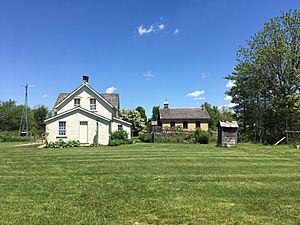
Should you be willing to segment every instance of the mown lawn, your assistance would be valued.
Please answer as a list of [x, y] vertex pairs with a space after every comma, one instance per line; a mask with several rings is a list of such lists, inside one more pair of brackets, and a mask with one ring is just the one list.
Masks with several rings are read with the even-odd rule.
[[29, 147], [14, 147], [10, 144], [2, 144], [0, 146], [0, 224], [129, 224], [139, 225], [144, 224], [300, 224], [300, 151], [296, 149], [287, 147], [277, 147], [243, 144], [234, 149], [218, 148], [213, 145], [161, 144], [139, 144], [115, 147], [105, 147], [62, 149], [37, 149]]

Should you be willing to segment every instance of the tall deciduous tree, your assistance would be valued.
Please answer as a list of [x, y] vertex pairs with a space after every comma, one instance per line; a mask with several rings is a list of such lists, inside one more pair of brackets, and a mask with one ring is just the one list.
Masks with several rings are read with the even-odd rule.
[[206, 102], [201, 106], [203, 107], [207, 110], [210, 116], [209, 122], [208, 125], [210, 130], [215, 130], [217, 129], [217, 125], [218, 121], [223, 120], [231, 121], [234, 120], [233, 115], [230, 111], [226, 110], [220, 110], [218, 106], [213, 106], [210, 104]]
[[42, 135], [43, 134], [45, 129], [45, 125], [44, 121], [49, 117], [50, 117], [50, 113], [47, 107], [42, 105], [40, 106], [38, 106], [33, 109], [32, 110], [34, 120], [33, 127], [33, 132], [38, 135]]
[[300, 125], [300, 31], [300, 10], [291, 10], [284, 13], [280, 16], [276, 17], [265, 23], [264, 28], [256, 34], [248, 41], [246, 46], [239, 49], [237, 55], [237, 60], [238, 64], [235, 67], [235, 72], [226, 77], [235, 83], [235, 86], [230, 89], [227, 94], [232, 95], [232, 102], [237, 104], [235, 111], [239, 118], [243, 128], [244, 133], [248, 139], [264, 142], [272, 143], [284, 135], [284, 131], [288, 129], [299, 129]]
[[22, 113], [24, 106], [20, 105], [16, 105], [16, 101], [12, 100], [10, 100], [6, 101], [0, 102], [0, 130], [3, 131], [18, 131], [20, 125]]
[[159, 110], [159, 106], [153, 106], [152, 111], [152, 116], [151, 120], [153, 121], [157, 121], [158, 119]]
[[136, 109], [141, 115], [141, 116], [144, 120], [146, 123], [147, 119], [147, 118], [145, 110], [142, 106], [138, 106]]

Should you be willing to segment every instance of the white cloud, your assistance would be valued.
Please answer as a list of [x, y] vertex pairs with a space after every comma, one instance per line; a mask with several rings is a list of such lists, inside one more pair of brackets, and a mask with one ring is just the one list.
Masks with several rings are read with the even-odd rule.
[[155, 31], [153, 25], [152, 25], [148, 28], [147, 28], [142, 25], [137, 28], [139, 34], [141, 35], [153, 32]]
[[117, 89], [118, 88], [111, 86], [113, 87], [110, 87], [106, 89], [106, 93], [114, 93]]
[[175, 34], [175, 35], [179, 33], [179, 29], [177, 28], [176, 28], [173, 33]]
[[147, 81], [154, 77], [154, 75], [149, 69], [147, 72], [143, 74], [143, 75]]
[[228, 103], [230, 104], [226, 104], [224, 105], [218, 106], [218, 110], [222, 112], [229, 112], [227, 111], [232, 112], [233, 112], [233, 108], [238, 105], [234, 103]]
[[137, 31], [139, 34], [141, 36], [145, 34], [148, 34], [153, 32], [156, 33], [160, 32], [166, 29], [166, 25], [163, 23], [155, 23], [150, 26], [148, 28], [147, 26], [141, 25], [138, 27], [137, 26]]
[[167, 25], [160, 23], [162, 24], [158, 24], [158, 29], [161, 30], [165, 29], [165, 26]]
[[224, 100], [229, 101], [233, 100], [232, 99], [232, 97], [228, 95], [226, 96], [225, 96]]
[[235, 86], [236, 86], [232, 80], [229, 80], [226, 85], [227, 88], [231, 88]]
[[193, 97], [194, 100], [201, 100], [205, 99], [202, 95], [206, 92], [204, 90], [198, 91], [200, 90], [196, 91], [186, 94], [188, 95], [185, 96]]
[[45, 94], [41, 97], [43, 98], [47, 98], [50, 97], [46, 94]]
[[203, 79], [207, 77], [207, 74], [204, 72], [199, 73], [201, 74], [201, 78]]

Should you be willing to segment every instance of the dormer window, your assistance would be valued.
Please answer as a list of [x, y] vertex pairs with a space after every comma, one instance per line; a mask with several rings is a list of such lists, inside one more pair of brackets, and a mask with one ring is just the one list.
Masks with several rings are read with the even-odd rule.
[[96, 110], [96, 99], [90, 99], [90, 110], [94, 110], [92, 111]]
[[74, 99], [74, 105], [75, 107], [79, 107], [80, 105], [80, 99]]

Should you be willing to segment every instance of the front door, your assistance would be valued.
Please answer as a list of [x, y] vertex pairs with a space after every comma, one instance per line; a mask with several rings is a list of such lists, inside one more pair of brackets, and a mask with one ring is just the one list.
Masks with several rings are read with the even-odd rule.
[[79, 137], [80, 144], [81, 143], [88, 143], [88, 122], [86, 121], [80, 121]]

